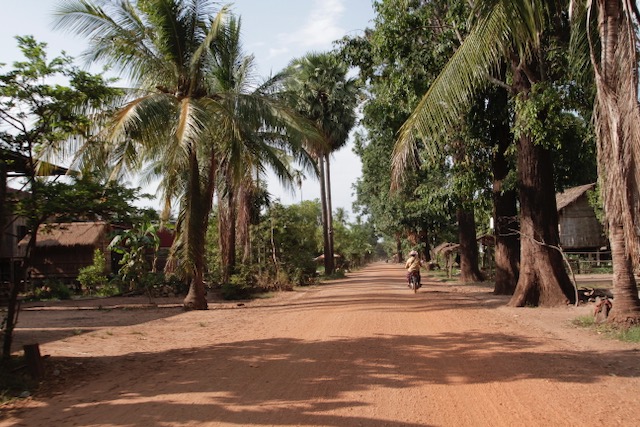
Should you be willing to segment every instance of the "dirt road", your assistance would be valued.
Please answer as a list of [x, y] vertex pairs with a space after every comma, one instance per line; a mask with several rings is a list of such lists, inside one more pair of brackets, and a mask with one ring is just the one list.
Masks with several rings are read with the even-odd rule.
[[35, 311], [22, 313], [19, 337], [38, 337], [43, 354], [52, 355], [47, 363], [56, 369], [54, 388], [11, 409], [5, 407], [0, 426], [498, 426], [636, 426], [640, 424], [640, 346], [607, 341], [571, 326], [567, 322], [590, 309], [506, 309], [505, 298], [492, 296], [487, 288], [430, 282], [415, 295], [406, 288], [401, 266], [382, 263], [348, 275], [348, 279], [244, 304], [213, 305], [207, 312], [182, 312], [177, 308], [134, 310]]

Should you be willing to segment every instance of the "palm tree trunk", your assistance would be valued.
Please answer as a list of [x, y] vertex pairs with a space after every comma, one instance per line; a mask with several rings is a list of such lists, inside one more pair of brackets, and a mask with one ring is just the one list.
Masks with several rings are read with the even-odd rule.
[[614, 269], [614, 302], [609, 321], [628, 325], [640, 323], [640, 305], [637, 283], [631, 271], [640, 263], [640, 242], [637, 230], [640, 225], [640, 213], [637, 207], [640, 203], [640, 111], [637, 99], [638, 77], [638, 65], [636, 47], [637, 40], [636, 27], [633, 22], [634, 6], [630, 0], [598, 0], [598, 27], [600, 34], [600, 57], [596, 58], [593, 47], [591, 57], [595, 72], [597, 92], [595, 114], [601, 188], [609, 231]]
[[326, 178], [326, 187], [327, 209], [328, 237], [330, 258], [332, 261], [332, 272], [335, 267], [334, 237], [333, 225], [332, 204], [331, 186], [330, 171], [330, 163], [329, 154], [325, 154], [326, 172], [325, 170]]
[[626, 248], [625, 243], [624, 231], [620, 222], [609, 225], [609, 233], [613, 264], [613, 286], [614, 302], [608, 320], [613, 323], [622, 324], [630, 326], [637, 324], [640, 317], [640, 300], [638, 296], [637, 284], [633, 272], [633, 268], [631, 258]]
[[235, 186], [229, 182], [227, 184], [227, 192], [220, 206], [219, 219], [219, 233], [221, 257], [222, 277], [223, 283], [229, 283], [230, 277], [234, 273], [236, 262], [236, 221]]
[[250, 226], [253, 213], [252, 205], [253, 195], [254, 194], [253, 185], [248, 179], [245, 179], [239, 191], [238, 198], [237, 231], [238, 243], [240, 246], [239, 251], [242, 252], [242, 263], [245, 265], [249, 265], [251, 261], [251, 235]]
[[208, 209], [205, 208], [207, 196], [203, 197], [200, 186], [198, 161], [194, 152], [190, 157], [190, 175], [188, 185], [187, 204], [188, 202], [185, 230], [187, 234], [186, 239], [187, 250], [194, 265], [187, 267], [190, 280], [190, 285], [188, 293], [183, 302], [183, 306], [185, 310], [206, 310], [208, 307], [205, 294], [204, 275], [205, 264], [204, 251], [207, 226]]
[[333, 273], [333, 259], [330, 252], [329, 233], [327, 209], [326, 189], [326, 185], [324, 161], [324, 156], [318, 156], [318, 163], [320, 172], [321, 198], [322, 219], [323, 235], [323, 247], [325, 274], [328, 275]]

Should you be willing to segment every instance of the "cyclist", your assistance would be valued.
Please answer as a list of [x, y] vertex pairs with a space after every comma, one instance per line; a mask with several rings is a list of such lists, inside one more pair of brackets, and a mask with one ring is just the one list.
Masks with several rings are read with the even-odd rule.
[[404, 265], [407, 270], [407, 280], [410, 288], [410, 278], [412, 274], [417, 275], [418, 281], [418, 288], [421, 287], [421, 280], [420, 269], [422, 264], [418, 255], [417, 251], [413, 250], [409, 253], [409, 257]]

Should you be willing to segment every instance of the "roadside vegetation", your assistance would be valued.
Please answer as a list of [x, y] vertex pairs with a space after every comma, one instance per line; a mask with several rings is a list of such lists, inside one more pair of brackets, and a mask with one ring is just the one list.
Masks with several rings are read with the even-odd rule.
[[594, 318], [594, 316], [589, 315], [587, 316], [582, 316], [577, 318], [572, 322], [575, 326], [588, 329], [597, 334], [602, 335], [610, 339], [633, 343], [640, 343], [640, 326], [622, 327], [614, 324], [602, 323], [597, 323]]

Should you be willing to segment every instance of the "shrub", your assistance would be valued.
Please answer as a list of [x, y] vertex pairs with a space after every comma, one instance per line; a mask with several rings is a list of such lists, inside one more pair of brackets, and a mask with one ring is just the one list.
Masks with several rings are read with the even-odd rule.
[[82, 286], [83, 293], [91, 295], [97, 291], [97, 289], [105, 286], [108, 280], [105, 274], [106, 270], [105, 266], [106, 262], [104, 255], [99, 249], [95, 249], [93, 257], [93, 264], [89, 266], [80, 269], [77, 280]]
[[101, 286], [96, 289], [96, 295], [103, 297], [109, 297], [121, 294], [121, 290], [117, 282], [118, 281], [111, 281]]
[[46, 279], [42, 285], [35, 288], [33, 294], [34, 298], [38, 300], [52, 299], [56, 299], [65, 300], [70, 299], [72, 295], [71, 289], [65, 284], [59, 280], [53, 279]]

